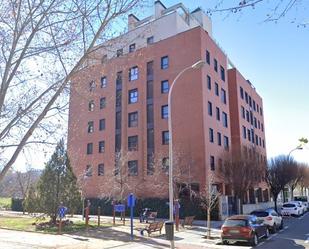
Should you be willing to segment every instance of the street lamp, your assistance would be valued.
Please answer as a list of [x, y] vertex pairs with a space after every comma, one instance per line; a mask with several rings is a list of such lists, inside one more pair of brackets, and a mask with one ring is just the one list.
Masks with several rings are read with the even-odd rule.
[[288, 158], [290, 158], [291, 153], [297, 150], [303, 150], [303, 147], [300, 145], [290, 151], [288, 154]]
[[[187, 71], [191, 69], [198, 69], [202, 68], [205, 64], [204, 60], [200, 60], [198, 61], [192, 65], [183, 69], [175, 78], [170, 87], [170, 89], [168, 95], [168, 120], [169, 140], [169, 219], [172, 223], [173, 221], [173, 194], [174, 196], [173, 189], [173, 163], [172, 142], [172, 133], [171, 102], [172, 90], [177, 80]], [[174, 248], [174, 239], [172, 239], [171, 242], [171, 248]]]

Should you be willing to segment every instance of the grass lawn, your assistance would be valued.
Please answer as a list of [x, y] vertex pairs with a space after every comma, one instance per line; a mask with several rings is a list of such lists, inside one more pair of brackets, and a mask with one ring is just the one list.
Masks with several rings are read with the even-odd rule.
[[[54, 227], [42, 229], [41, 230], [37, 229], [35, 225], [31, 225], [36, 222], [35, 218], [13, 217], [6, 217], [0, 216], [0, 228], [6, 228], [15, 230], [30, 231], [41, 232], [46, 233], [57, 234], [58, 230], [58, 227]], [[66, 226], [62, 228], [62, 232], [66, 233], [80, 231], [80, 230], [84, 230], [86, 229], [85, 222], [83, 221], [74, 221], [74, 225]], [[90, 220], [89, 225], [89, 229], [93, 228], [97, 228], [97, 223], [93, 221], [91, 222]], [[101, 227], [107, 227], [112, 225], [109, 223], [101, 223]], [[43, 221], [38, 221], [41, 222], [45, 222]]]
[[1, 208], [5, 208], [7, 209], [11, 207], [11, 198], [1, 197], [0, 198], [0, 210]]

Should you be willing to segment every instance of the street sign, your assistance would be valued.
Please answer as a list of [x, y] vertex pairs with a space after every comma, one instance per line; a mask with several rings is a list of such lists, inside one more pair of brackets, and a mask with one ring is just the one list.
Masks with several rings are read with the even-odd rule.
[[132, 192], [131, 195], [130, 193], [127, 199], [127, 203], [128, 207], [134, 207], [135, 205], [136, 198], [135, 197], [133, 194]]
[[125, 210], [125, 205], [123, 204], [119, 204], [114, 206], [114, 211], [117, 212], [124, 212]]
[[67, 211], [67, 208], [63, 206], [60, 206], [58, 210], [58, 214], [61, 219], [64, 218], [65, 215]]

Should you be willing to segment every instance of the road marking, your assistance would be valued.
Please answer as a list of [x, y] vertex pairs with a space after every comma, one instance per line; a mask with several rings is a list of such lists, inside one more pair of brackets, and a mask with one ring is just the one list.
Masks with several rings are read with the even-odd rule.
[[307, 245], [309, 242], [309, 236], [305, 242]]

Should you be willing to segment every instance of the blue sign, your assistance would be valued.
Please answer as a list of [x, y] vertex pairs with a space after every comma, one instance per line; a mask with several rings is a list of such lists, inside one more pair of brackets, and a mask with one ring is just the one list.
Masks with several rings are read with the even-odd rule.
[[119, 204], [114, 206], [114, 211], [117, 212], [124, 212], [125, 210], [125, 205], [123, 204]]
[[128, 207], [134, 207], [135, 206], [135, 202], [136, 200], [135, 196], [131, 193], [131, 195], [130, 193], [127, 199], [127, 203]]
[[65, 215], [67, 211], [67, 208], [63, 206], [60, 206], [58, 210], [58, 214], [61, 219], [64, 218]]

